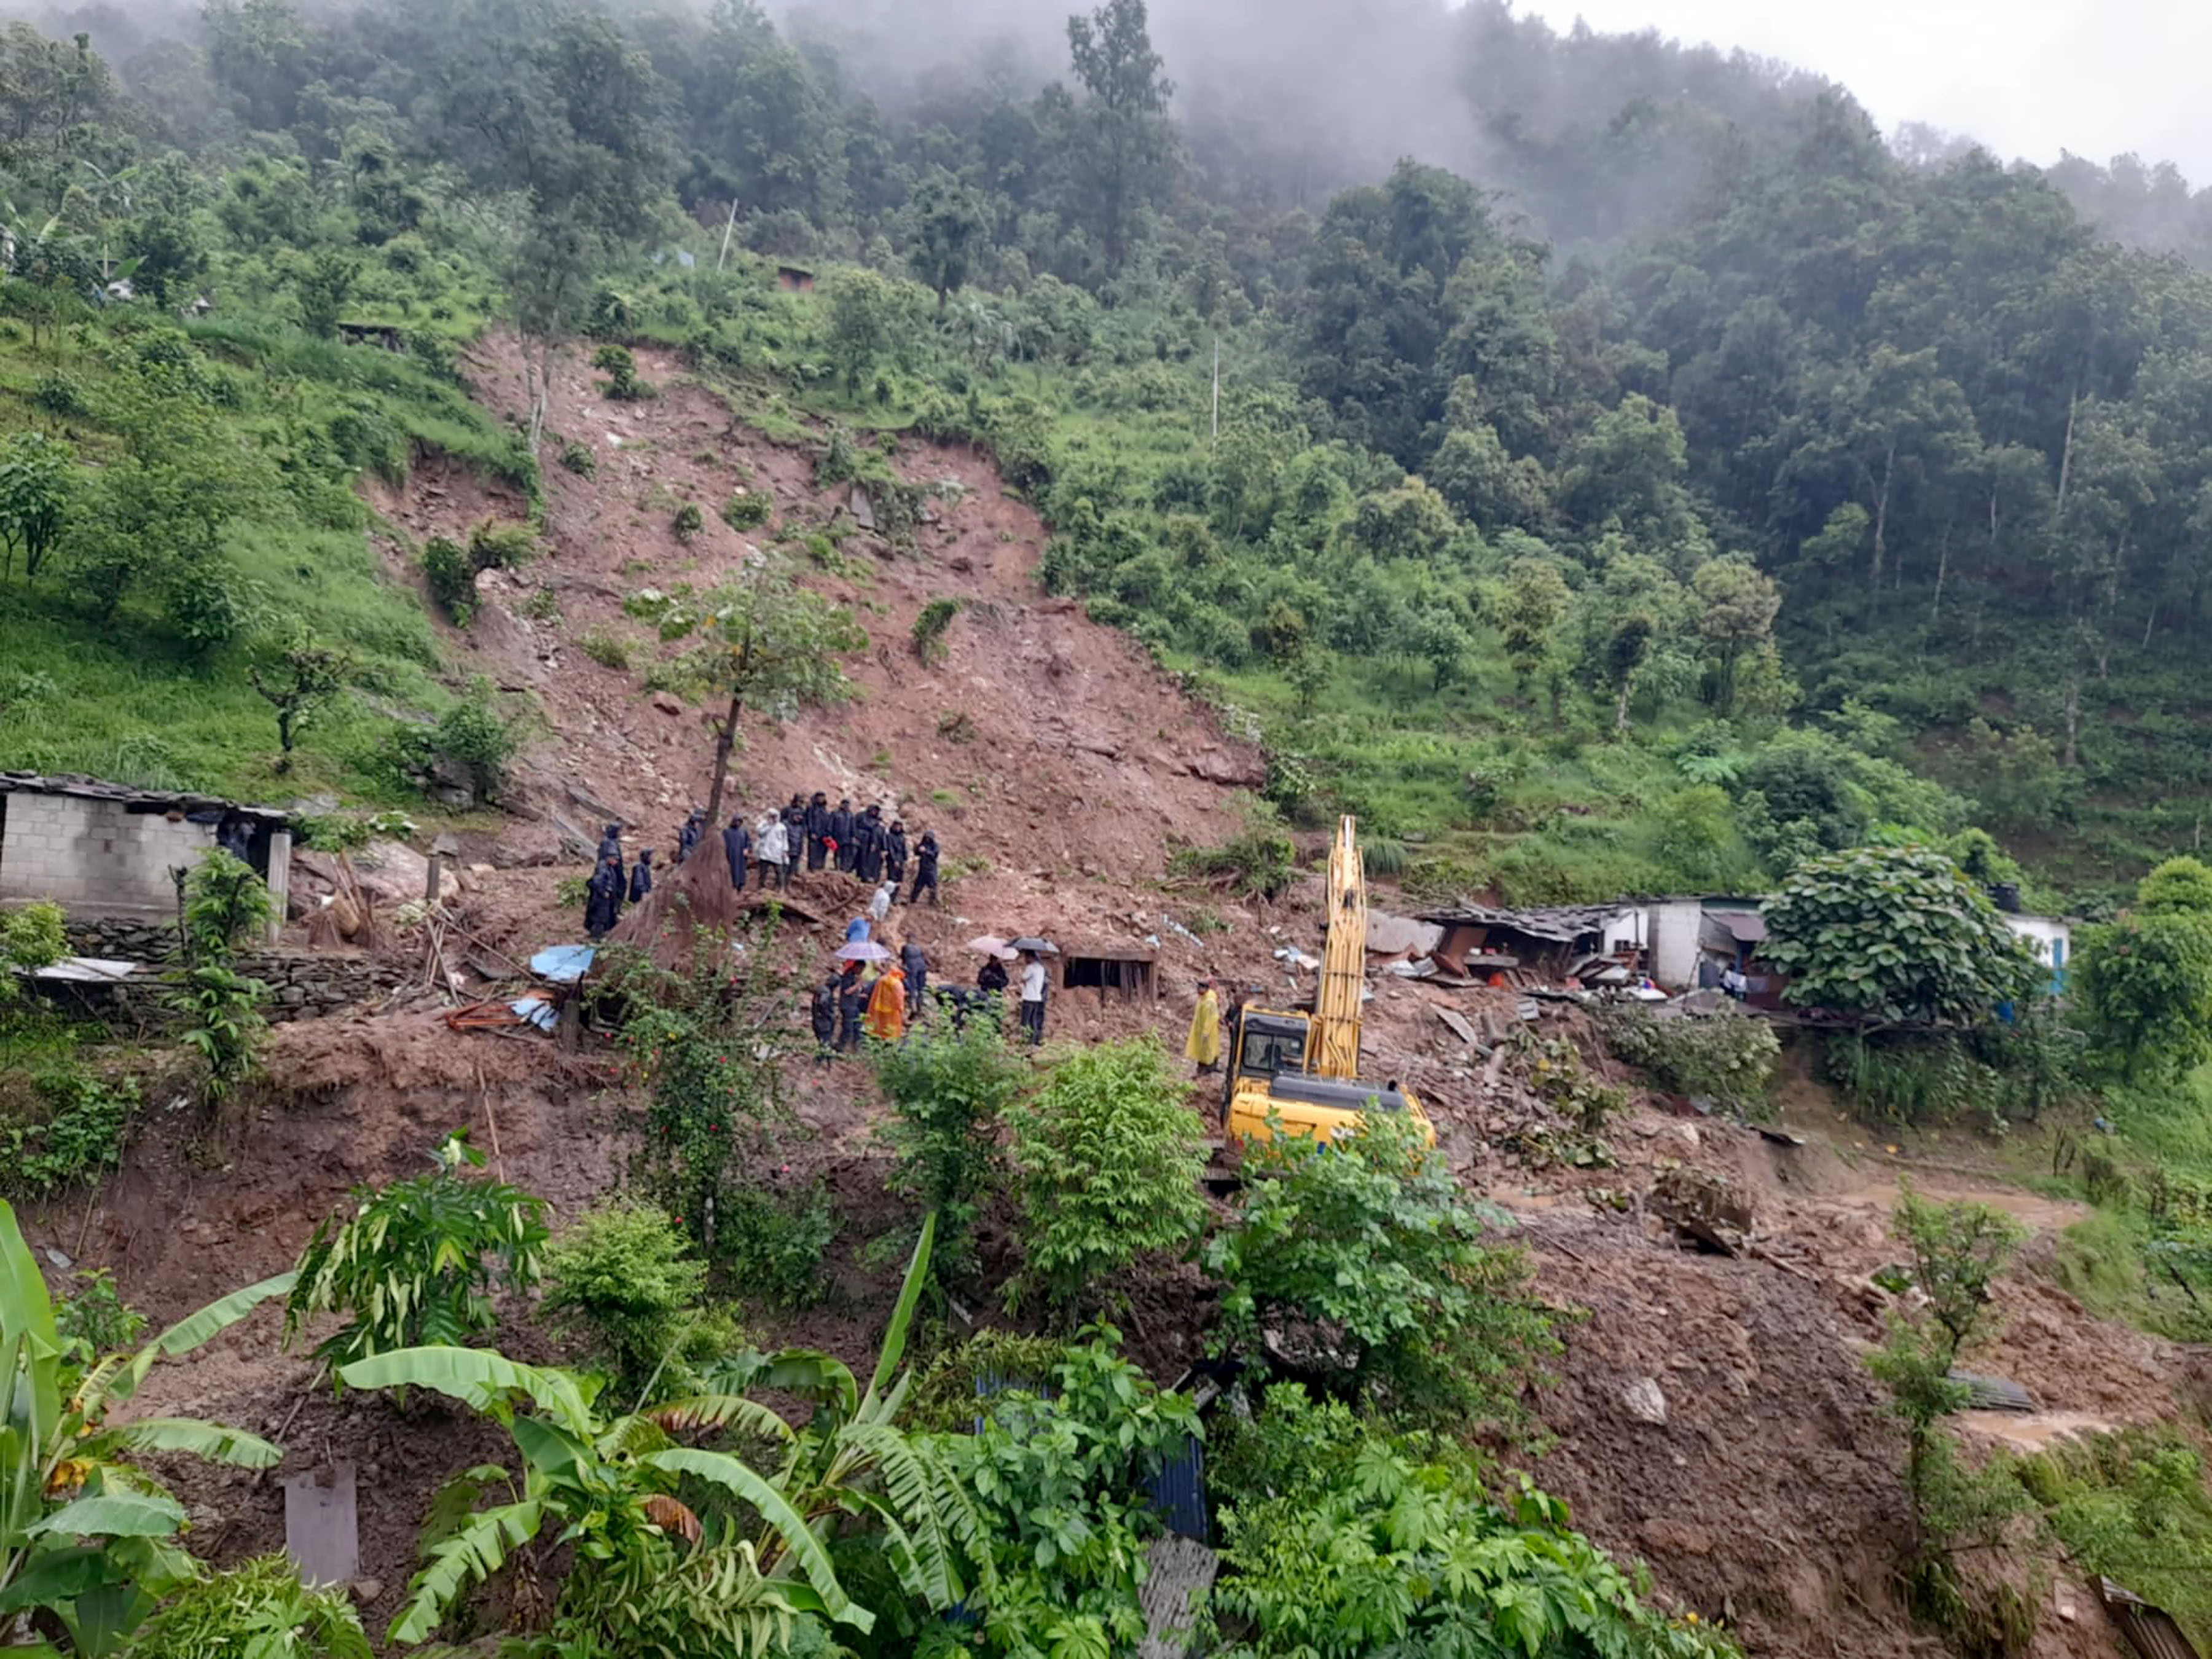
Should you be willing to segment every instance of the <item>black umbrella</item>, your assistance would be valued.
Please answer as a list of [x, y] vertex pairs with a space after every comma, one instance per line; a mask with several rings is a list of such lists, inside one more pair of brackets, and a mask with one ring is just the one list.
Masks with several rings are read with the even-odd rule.
[[1018, 952], [1030, 952], [1043, 955], [1059, 955], [1056, 946], [1046, 940], [1032, 937], [1022, 937], [1008, 941], [1008, 948]]

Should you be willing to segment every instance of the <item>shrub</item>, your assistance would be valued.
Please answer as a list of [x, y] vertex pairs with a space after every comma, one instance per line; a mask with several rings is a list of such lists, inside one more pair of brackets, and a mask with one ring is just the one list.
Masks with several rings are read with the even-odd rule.
[[344, 1588], [311, 1589], [302, 1584], [293, 1564], [283, 1553], [273, 1553], [191, 1581], [137, 1629], [127, 1652], [175, 1659], [371, 1659], [372, 1649]]
[[720, 508], [720, 516], [728, 526], [738, 532], [752, 530], [764, 524], [771, 514], [770, 499], [765, 493], [748, 492], [732, 495]]
[[1199, 1119], [1184, 1103], [1188, 1090], [1156, 1040], [1147, 1037], [1097, 1046], [1072, 1054], [1055, 1065], [1044, 1087], [1011, 1114], [1011, 1154], [1028, 1256], [1021, 1277], [1008, 1287], [1010, 1304], [1033, 1287], [1065, 1318], [1084, 1301], [1114, 1295], [1104, 1289], [1147, 1253], [1179, 1249], [1194, 1237], [1206, 1212], [1198, 1181], [1206, 1161]]
[[1504, 1215], [1466, 1204], [1443, 1158], [1426, 1145], [1418, 1124], [1403, 1114], [1370, 1113], [1357, 1133], [1325, 1142], [1286, 1133], [1248, 1144], [1239, 1212], [1234, 1225], [1209, 1242], [1205, 1261], [1226, 1285], [1220, 1343], [1254, 1351], [1261, 1331], [1301, 1321], [1323, 1368], [1341, 1372], [1346, 1387], [1395, 1413], [1471, 1426], [1520, 1421], [1517, 1396], [1533, 1364], [1557, 1350], [1548, 1319], [1531, 1293], [1531, 1272], [1522, 1252], [1485, 1244], [1486, 1224], [1503, 1224]]
[[78, 1288], [53, 1300], [57, 1334], [87, 1368], [100, 1356], [131, 1349], [138, 1343], [149, 1322], [145, 1316], [123, 1302], [108, 1269], [78, 1270], [74, 1276]]
[[526, 523], [502, 523], [488, 519], [477, 522], [471, 529], [468, 546], [469, 561], [474, 570], [519, 568], [531, 561], [539, 550], [537, 532]]
[[1243, 896], [1271, 899], [1279, 896], [1295, 877], [1293, 843], [1269, 813], [1255, 813], [1243, 833], [1213, 848], [1184, 848], [1172, 854], [1170, 867], [1172, 874], [1197, 877], [1218, 882]]
[[29, 1079], [32, 1116], [0, 1120], [0, 1191], [11, 1197], [44, 1199], [75, 1183], [119, 1166], [125, 1134], [141, 1100], [137, 1082], [126, 1075], [110, 1083], [70, 1064], [34, 1073]]
[[689, 545], [704, 527], [703, 514], [697, 503], [686, 501], [678, 508], [672, 520], [672, 532], [681, 544]]
[[593, 662], [611, 670], [626, 671], [632, 665], [630, 642], [623, 636], [608, 630], [594, 629], [585, 631], [576, 641], [578, 649]]
[[48, 901], [35, 901], [12, 909], [0, 910], [0, 1008], [21, 995], [18, 969], [28, 970], [50, 965], [68, 953], [64, 913], [59, 905]]
[[963, 607], [963, 600], [941, 597], [930, 600], [917, 616], [910, 631], [915, 655], [925, 664], [943, 663], [948, 653], [945, 637], [953, 619]]
[[287, 1303], [285, 1341], [290, 1344], [306, 1319], [325, 1311], [346, 1314], [345, 1323], [314, 1349], [316, 1358], [329, 1370], [374, 1354], [422, 1345], [462, 1346], [497, 1322], [489, 1296], [495, 1282], [520, 1287], [536, 1280], [546, 1237], [544, 1200], [500, 1182], [464, 1176], [463, 1168], [481, 1168], [484, 1159], [457, 1133], [438, 1148], [429, 1173], [377, 1189], [356, 1188], [355, 1214], [319, 1223], [299, 1259], [296, 1281]]
[[610, 343], [599, 347], [592, 359], [592, 368], [610, 376], [602, 389], [608, 398], [613, 401], [645, 401], [658, 396], [655, 387], [638, 378], [637, 365], [630, 352], [620, 345]]
[[724, 1195], [714, 1241], [714, 1258], [744, 1298], [792, 1311], [811, 1306], [822, 1297], [822, 1264], [840, 1225], [826, 1187], [818, 1182], [793, 1193], [746, 1187], [732, 1189]]
[[559, 456], [559, 463], [564, 470], [574, 475], [586, 478], [594, 477], [596, 471], [596, 458], [594, 453], [587, 445], [574, 441], [563, 441]]
[[459, 544], [444, 537], [434, 537], [425, 544], [419, 562], [434, 600], [455, 625], [465, 628], [472, 619], [476, 608], [475, 573], [466, 553]]
[[933, 1261], [941, 1280], [950, 1281], [969, 1266], [969, 1231], [997, 1172], [997, 1141], [1005, 1114], [1021, 1089], [1028, 1067], [1006, 1048], [997, 1020], [979, 1016], [957, 1030], [942, 1018], [920, 1028], [902, 1044], [883, 1046], [876, 1051], [875, 1074], [894, 1115], [883, 1132], [896, 1157], [892, 1188], [939, 1219]]
[[941, 713], [937, 722], [937, 734], [947, 742], [959, 745], [972, 744], [976, 738], [976, 729], [970, 715], [965, 711], [947, 710]]
[[690, 1240], [665, 1212], [617, 1197], [591, 1208], [549, 1246], [544, 1257], [546, 1292], [541, 1307], [556, 1320], [564, 1334], [584, 1344], [592, 1361], [606, 1368], [626, 1398], [648, 1390], [652, 1378], [680, 1357], [704, 1291], [707, 1268], [690, 1255]]
[[1661, 1087], [1684, 1095], [1705, 1097], [1741, 1117], [1765, 1115], [1767, 1084], [1780, 1051], [1778, 1040], [1768, 1022], [1725, 1008], [1710, 1017], [1656, 1018], [1635, 1005], [1615, 1005], [1601, 1010], [1599, 1024], [1607, 1045], [1616, 1056], [1646, 1071]]
[[81, 416], [86, 413], [88, 408], [82, 386], [73, 377], [58, 370], [40, 374], [35, 380], [31, 402], [45, 413], [62, 416]]

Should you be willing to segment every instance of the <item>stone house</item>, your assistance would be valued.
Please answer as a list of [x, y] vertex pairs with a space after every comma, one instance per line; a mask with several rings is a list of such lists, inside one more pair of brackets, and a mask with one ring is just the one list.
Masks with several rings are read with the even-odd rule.
[[176, 912], [175, 869], [192, 867], [210, 848], [222, 843], [245, 858], [267, 882], [281, 921], [289, 892], [291, 845], [289, 815], [280, 809], [243, 805], [191, 792], [144, 790], [79, 776], [0, 772], [0, 904], [47, 900], [58, 903], [74, 918], [164, 919]]

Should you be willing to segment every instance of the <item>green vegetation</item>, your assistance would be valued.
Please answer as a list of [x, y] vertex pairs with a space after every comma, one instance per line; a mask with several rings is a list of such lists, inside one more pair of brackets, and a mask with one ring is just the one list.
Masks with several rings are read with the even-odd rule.
[[1521, 1252], [1485, 1243], [1487, 1231], [1510, 1224], [1502, 1212], [1467, 1204], [1443, 1160], [1408, 1118], [1385, 1115], [1368, 1118], [1359, 1134], [1328, 1142], [1283, 1134], [1247, 1146], [1241, 1207], [1233, 1224], [1207, 1243], [1206, 1266], [1227, 1285], [1217, 1344], [1255, 1352], [1263, 1327], [1295, 1343], [1302, 1334], [1320, 1354], [1315, 1369], [1336, 1371], [1343, 1391], [1392, 1416], [1466, 1428], [1522, 1425], [1519, 1389], [1534, 1364], [1559, 1351], [1547, 1316], [1533, 1299], [1528, 1264]]
[[893, 1114], [882, 1132], [897, 1160], [890, 1187], [939, 1220], [935, 1263], [941, 1280], [949, 1285], [974, 1266], [970, 1232], [982, 1202], [1000, 1177], [999, 1139], [1006, 1114], [1026, 1080], [1027, 1068], [1006, 1048], [996, 1010], [977, 1012], [957, 1031], [947, 1020], [933, 1019], [915, 1029], [902, 1043], [879, 1046], [872, 1054], [876, 1077]]
[[45, 1282], [9, 1205], [0, 1201], [0, 1398], [7, 1406], [9, 1457], [0, 1473], [0, 1578], [12, 1613], [29, 1613], [55, 1639], [52, 1651], [95, 1659], [141, 1625], [162, 1597], [195, 1577], [197, 1565], [175, 1540], [185, 1521], [184, 1507], [131, 1458], [168, 1452], [247, 1469], [267, 1469], [282, 1460], [282, 1449], [246, 1432], [192, 1419], [152, 1417], [112, 1424], [108, 1415], [128, 1403], [160, 1359], [193, 1352], [292, 1285], [289, 1274], [234, 1292], [193, 1314], [133, 1352], [93, 1355], [81, 1342], [64, 1343]]
[[1607, 1049], [1618, 1058], [1644, 1068], [1659, 1086], [1684, 1096], [1705, 1097], [1742, 1118], [1763, 1117], [1768, 1110], [1767, 1088], [1781, 1046], [1771, 1024], [1725, 1008], [1707, 1018], [1656, 1018], [1632, 1003], [1601, 1010], [1599, 1024]]
[[765, 524], [771, 512], [771, 501], [766, 494], [742, 492], [729, 496], [720, 510], [720, 516], [728, 526], [741, 532], [757, 528]]
[[690, 1240], [664, 1212], [614, 1198], [588, 1210], [547, 1247], [543, 1263], [545, 1291], [541, 1308], [586, 1346], [588, 1359], [606, 1368], [611, 1385], [624, 1397], [642, 1398], [663, 1376], [672, 1382], [683, 1376], [684, 1354], [697, 1335], [707, 1268], [690, 1254]]
[[1964, 1352], [1990, 1332], [1989, 1288], [2026, 1237], [2025, 1231], [2006, 1216], [1979, 1203], [1936, 1204], [1920, 1200], [1907, 1188], [1894, 1217], [1895, 1231], [1911, 1253], [1911, 1286], [1924, 1300], [1911, 1311], [1892, 1311], [1887, 1340], [1866, 1363], [1890, 1393], [1906, 1438], [1905, 1484], [1912, 1510], [1900, 1561], [1916, 1612], [1966, 1642], [2018, 1639], [2033, 1626], [2033, 1613], [2008, 1583], [1979, 1589], [1960, 1575], [1958, 1553], [1996, 1546], [2025, 1504], [2002, 1464], [1976, 1468], [1962, 1462], [1942, 1420], [1965, 1406], [1968, 1389], [1951, 1375]]
[[917, 616], [911, 630], [912, 646], [917, 658], [928, 665], [944, 662], [947, 654], [945, 635], [963, 606], [961, 600], [939, 597], [928, 602]]
[[316, 1346], [315, 1358], [334, 1373], [356, 1360], [428, 1342], [455, 1343], [489, 1330], [495, 1322], [489, 1294], [495, 1283], [525, 1286], [538, 1279], [544, 1242], [544, 1201], [501, 1182], [465, 1176], [463, 1167], [482, 1167], [483, 1158], [456, 1133], [437, 1148], [430, 1173], [356, 1194], [356, 1212], [346, 1219], [320, 1222], [302, 1252], [286, 1309], [286, 1340], [294, 1340], [306, 1319], [327, 1311], [348, 1316], [342, 1326]]
[[124, 1654], [153, 1659], [234, 1659], [244, 1654], [257, 1659], [371, 1659], [372, 1648], [344, 1589], [308, 1589], [287, 1557], [276, 1554], [259, 1557], [189, 1583], [141, 1627]]
[[1010, 1297], [1034, 1290], [1065, 1321], [1086, 1304], [1111, 1304], [1131, 1268], [1150, 1253], [1179, 1249], [1196, 1238], [1205, 1208], [1198, 1178], [1206, 1163], [1199, 1119], [1184, 1103], [1188, 1091], [1157, 1040], [1148, 1037], [1092, 1046], [1064, 1056], [1036, 1093], [1014, 1108], [1009, 1121], [1014, 1193], [1022, 1213], [1026, 1261], [1024, 1277], [1008, 1287]]
[[252, 867], [222, 848], [210, 848], [185, 881], [181, 955], [167, 974], [167, 1004], [182, 1024], [178, 1040], [198, 1063], [200, 1096], [210, 1103], [219, 1103], [252, 1073], [265, 1028], [261, 1009], [269, 996], [267, 985], [237, 970], [235, 954], [240, 946], [262, 934], [273, 914], [273, 898]]

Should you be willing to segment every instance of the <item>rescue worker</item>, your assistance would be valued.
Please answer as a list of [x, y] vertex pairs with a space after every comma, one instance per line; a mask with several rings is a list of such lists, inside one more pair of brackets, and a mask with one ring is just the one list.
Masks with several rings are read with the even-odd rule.
[[811, 1008], [811, 1030], [817, 1043], [816, 1064], [827, 1066], [832, 1060], [837, 1032], [841, 975], [833, 969], [813, 993]]
[[732, 888], [741, 894], [745, 887], [747, 855], [753, 850], [753, 839], [738, 814], [733, 813], [721, 835]]
[[925, 887], [929, 891], [933, 906], [939, 906], [939, 847], [933, 832], [924, 831], [915, 851], [915, 875], [908, 902], [918, 904]]
[[854, 843], [855, 815], [852, 811], [849, 798], [841, 798], [837, 806], [829, 815], [829, 839], [834, 847], [836, 868], [842, 872], [852, 873], [857, 862], [857, 848]]
[[1211, 978], [1200, 981], [1200, 990], [1186, 1041], [1185, 1055], [1195, 1064], [1195, 1077], [1210, 1076], [1219, 1061], [1221, 1048], [1221, 1027], [1219, 1006]]
[[841, 1023], [837, 1047], [841, 1052], [858, 1049], [860, 1043], [861, 1021], [869, 1001], [869, 990], [858, 963], [849, 963], [839, 983], [838, 1005]]
[[679, 832], [674, 862], [679, 866], [686, 861], [703, 836], [706, 826], [706, 812], [704, 807], [695, 807], [686, 819]]
[[781, 817], [772, 812], [764, 816], [755, 852], [760, 865], [759, 886], [764, 890], [773, 883], [787, 884], [787, 864], [788, 832]]
[[926, 952], [918, 942], [910, 939], [900, 946], [899, 961], [907, 982], [908, 1018], [919, 1018], [927, 988], [928, 967]]
[[907, 1007], [906, 987], [903, 975], [895, 962], [878, 978], [867, 1004], [865, 1027], [867, 1036], [882, 1042], [896, 1043], [903, 1039]]
[[624, 895], [624, 881], [619, 856], [611, 855], [601, 860], [587, 889], [586, 919], [586, 933], [594, 939], [603, 937], [617, 922]]
[[653, 885], [651, 863], [654, 849], [647, 848], [641, 851], [630, 875], [628, 890], [628, 901], [632, 906], [639, 903], [650, 893]]
[[816, 792], [805, 809], [804, 826], [807, 870], [819, 872], [823, 867], [827, 858], [830, 815], [824, 792]]
[[903, 880], [908, 860], [908, 845], [902, 820], [894, 819], [885, 834], [884, 872], [886, 880], [894, 890], [894, 898], [897, 888]]
[[856, 822], [854, 830], [856, 845], [858, 877], [865, 884], [872, 887], [881, 882], [886, 833], [879, 805], [871, 805]]
[[618, 821], [605, 824], [602, 836], [595, 857], [599, 860], [611, 855], [620, 859], [622, 825]]

